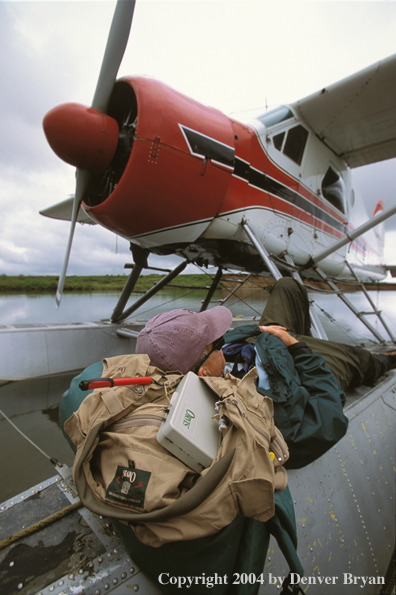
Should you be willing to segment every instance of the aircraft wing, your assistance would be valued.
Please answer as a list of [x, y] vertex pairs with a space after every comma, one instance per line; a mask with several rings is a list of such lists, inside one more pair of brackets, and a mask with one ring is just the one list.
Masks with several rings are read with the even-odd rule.
[[[44, 216], [61, 220], [71, 221], [73, 204], [73, 196], [65, 200], [40, 211], [40, 214]], [[96, 225], [96, 223], [90, 216], [86, 214], [84, 210], [81, 208], [78, 213], [77, 222], [84, 223], [92, 225]]]
[[312, 128], [319, 138], [352, 168], [396, 157], [396, 54], [395, 54], [368, 67], [297, 102], [291, 106], [304, 121]]

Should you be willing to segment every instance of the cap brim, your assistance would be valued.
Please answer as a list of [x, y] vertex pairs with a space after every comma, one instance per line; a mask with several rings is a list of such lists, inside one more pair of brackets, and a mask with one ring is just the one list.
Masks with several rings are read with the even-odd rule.
[[199, 315], [206, 323], [208, 328], [208, 344], [214, 342], [225, 334], [230, 328], [232, 321], [232, 314], [229, 309], [223, 306], [216, 306], [216, 307], [200, 312]]

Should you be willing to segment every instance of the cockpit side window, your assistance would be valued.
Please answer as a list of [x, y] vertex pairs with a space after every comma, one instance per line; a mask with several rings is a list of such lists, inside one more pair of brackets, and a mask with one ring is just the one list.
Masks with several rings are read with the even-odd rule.
[[307, 130], [300, 125], [291, 128], [287, 133], [285, 131], [273, 136], [274, 147], [279, 151], [283, 151], [284, 154], [300, 166], [301, 164], [308, 136]]
[[284, 126], [279, 126], [273, 131], [267, 129], [296, 118], [293, 113], [287, 106], [281, 106], [264, 114], [258, 118], [266, 127], [276, 149], [285, 155], [299, 165], [301, 165], [308, 136], [308, 132], [304, 127], [299, 124], [291, 127], [287, 130], [287, 126], [291, 126], [291, 123], [285, 124], [286, 130], [278, 132]]
[[292, 128], [288, 131], [283, 151], [286, 156], [287, 156], [299, 165], [301, 165], [302, 159], [304, 152], [308, 135], [307, 130], [300, 125]]
[[281, 151], [283, 143], [285, 136], [286, 133], [284, 132], [281, 133], [273, 136], [273, 141], [274, 145], [277, 150]]
[[341, 176], [331, 167], [329, 167], [322, 181], [321, 187], [322, 191], [322, 195], [336, 208], [343, 213], [345, 213], [345, 185], [343, 180]]

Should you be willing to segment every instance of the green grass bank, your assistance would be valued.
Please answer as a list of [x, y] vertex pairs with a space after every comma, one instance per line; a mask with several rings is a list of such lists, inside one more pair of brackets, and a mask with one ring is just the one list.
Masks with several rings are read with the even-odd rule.
[[[16, 276], [0, 275], [0, 293], [55, 293], [58, 281], [58, 276], [28, 276], [22, 275]], [[65, 283], [64, 292], [118, 292], [122, 290], [127, 280], [127, 275], [107, 275], [105, 276], [68, 276]], [[195, 275], [188, 274], [177, 276], [172, 282], [171, 286], [204, 288], [210, 283], [210, 279], [205, 275]], [[147, 290], [163, 278], [163, 275], [155, 274], [141, 276], [135, 288], [137, 291]]]

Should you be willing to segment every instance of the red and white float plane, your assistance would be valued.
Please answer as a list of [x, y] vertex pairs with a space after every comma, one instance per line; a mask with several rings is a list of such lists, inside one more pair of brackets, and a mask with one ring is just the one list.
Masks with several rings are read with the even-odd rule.
[[[120, 0], [117, 5], [92, 106], [65, 104], [51, 110], [44, 118], [44, 130], [51, 147], [60, 158], [77, 167], [77, 182], [72, 211], [70, 236], [57, 294], [60, 301], [76, 220], [93, 221], [129, 240], [135, 263], [134, 281], [146, 265], [149, 252], [161, 255], [178, 254], [189, 262], [258, 273], [295, 266], [302, 275], [318, 267], [327, 276], [340, 279], [356, 276], [362, 280], [383, 278], [386, 274], [383, 258], [384, 235], [381, 223], [396, 211], [396, 207], [385, 212], [380, 198], [370, 221], [360, 198], [353, 186], [351, 168], [396, 157], [396, 54], [291, 105], [268, 111], [246, 124], [188, 98], [159, 81], [146, 77], [126, 77], [116, 81], [117, 72], [127, 43], [135, 2]], [[62, 203], [41, 212], [46, 215], [62, 218]]]

